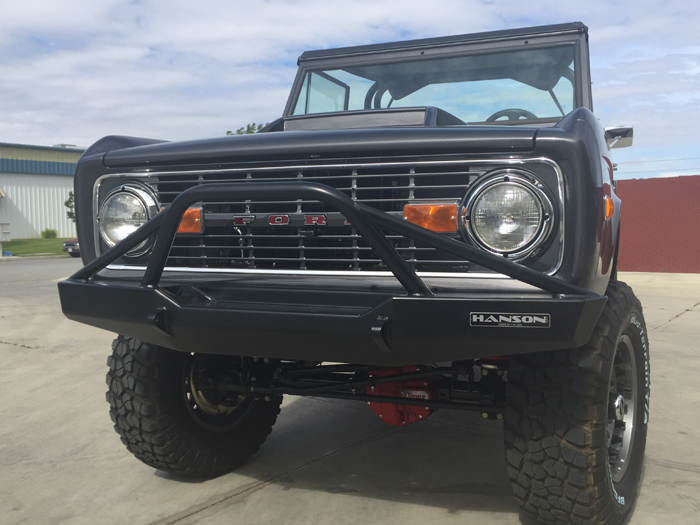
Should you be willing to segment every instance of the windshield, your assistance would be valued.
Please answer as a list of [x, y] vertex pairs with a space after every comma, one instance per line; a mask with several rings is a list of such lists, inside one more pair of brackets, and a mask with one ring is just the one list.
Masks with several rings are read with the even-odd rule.
[[373, 109], [434, 106], [450, 113], [465, 123], [515, 123], [537, 119], [559, 119], [576, 107], [574, 60], [574, 48], [571, 44], [552, 47], [452, 57], [431, 58], [427, 57], [416, 60], [352, 66], [341, 69], [313, 70], [306, 73], [293, 115]]

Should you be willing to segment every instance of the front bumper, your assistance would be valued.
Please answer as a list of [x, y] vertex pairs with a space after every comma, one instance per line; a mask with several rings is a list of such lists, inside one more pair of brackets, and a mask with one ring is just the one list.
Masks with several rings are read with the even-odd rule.
[[[587, 342], [606, 302], [606, 298], [358, 204], [336, 190], [319, 184], [293, 183], [278, 185], [235, 183], [192, 188], [179, 196], [170, 207], [123, 241], [58, 286], [64, 314], [71, 319], [180, 351], [252, 356], [297, 360], [329, 361], [388, 366], [448, 361], [577, 347]], [[193, 278], [182, 274], [163, 277], [163, 266], [181, 217], [189, 205], [210, 199], [235, 198], [239, 197], [272, 199], [309, 198], [329, 203], [348, 218], [398, 279], [357, 277], [338, 279], [295, 276]], [[515, 279], [437, 279], [431, 283], [420, 279], [381, 235], [378, 226], [474, 262]], [[118, 276], [118, 272], [103, 269], [154, 233], [158, 235], [148, 267], [138, 279]]]

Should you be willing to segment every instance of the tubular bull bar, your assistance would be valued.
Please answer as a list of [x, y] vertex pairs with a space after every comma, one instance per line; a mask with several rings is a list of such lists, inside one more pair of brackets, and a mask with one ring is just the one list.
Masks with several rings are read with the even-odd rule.
[[[607, 298], [402, 220], [358, 202], [329, 186], [306, 182], [209, 184], [190, 188], [178, 196], [169, 207], [58, 286], [64, 314], [71, 319], [180, 351], [253, 356], [298, 360], [330, 361], [388, 366], [448, 361], [577, 347], [588, 341]], [[189, 207], [198, 202], [246, 199], [271, 201], [297, 199], [318, 200], [344, 215], [405, 289], [406, 294], [379, 290], [348, 293], [348, 288], [327, 287], [319, 290], [307, 279], [301, 285], [287, 278], [281, 287], [275, 276], [270, 277], [271, 286], [248, 285], [243, 281], [194, 282], [185, 275], [163, 278], [164, 267], [182, 216]], [[385, 229], [428, 246], [469, 261], [542, 290], [536, 293], [523, 293], [522, 288], [492, 294], [463, 287], [456, 293], [442, 294], [427, 286], [378, 229]], [[106, 267], [155, 234], [157, 239], [140, 283], [100, 274]]]

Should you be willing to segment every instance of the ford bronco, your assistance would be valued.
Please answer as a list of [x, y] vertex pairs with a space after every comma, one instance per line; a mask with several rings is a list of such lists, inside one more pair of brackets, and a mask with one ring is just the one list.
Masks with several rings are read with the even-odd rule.
[[548, 523], [621, 523], [630, 512], [640, 484], [649, 409], [649, 349], [641, 305], [629, 287], [616, 279], [621, 212], [610, 149], [632, 144], [631, 127], [603, 128], [593, 113], [586, 25], [570, 24], [305, 52], [282, 117], [255, 133], [179, 143], [111, 135], [90, 146], [78, 163], [74, 185], [82, 269], [59, 285], [63, 311], [71, 319], [118, 333], [108, 360], [107, 395], [114, 427], [129, 451], [151, 467], [186, 476], [213, 477], [237, 468], [263, 444], [278, 415], [283, 394], [336, 398], [364, 402], [388, 425], [405, 426], [427, 418], [438, 409], [472, 410], [485, 419], [503, 420], [505, 455], [514, 493], [524, 515]]

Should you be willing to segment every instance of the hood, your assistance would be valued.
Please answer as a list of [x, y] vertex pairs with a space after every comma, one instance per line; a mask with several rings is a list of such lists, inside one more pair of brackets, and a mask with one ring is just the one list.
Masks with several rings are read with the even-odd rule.
[[[527, 152], [534, 150], [534, 138], [539, 128], [498, 126], [467, 126], [461, 127], [347, 129], [276, 132], [228, 136], [213, 139], [179, 142], [145, 143], [145, 139], [122, 140], [122, 149], [113, 149], [104, 155], [103, 162], [109, 168], [144, 167], [190, 164], [213, 164], [237, 162], [268, 162], [282, 160], [304, 161], [333, 158], [460, 154], [510, 154]], [[114, 137], [109, 137], [113, 145], [121, 142]], [[93, 148], [98, 149], [99, 141]]]

